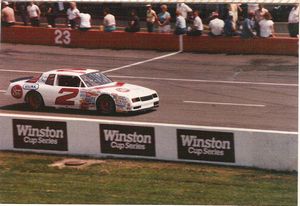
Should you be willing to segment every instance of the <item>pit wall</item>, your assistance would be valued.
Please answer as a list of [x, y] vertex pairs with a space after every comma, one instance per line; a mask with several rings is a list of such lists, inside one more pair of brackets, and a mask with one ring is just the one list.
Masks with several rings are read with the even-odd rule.
[[[182, 40], [177, 36], [172, 34], [150, 33], [144, 32], [132, 33], [128, 33], [121, 31], [117, 31], [109, 33], [97, 30], [92, 30], [84, 32], [76, 30], [47, 28], [36, 28], [20, 26], [15, 26], [8, 28], [2, 28], [1, 37], [1, 42], [10, 43], [32, 44], [39, 45], [62, 46], [69, 47], [92, 48], [129, 49], [157, 50], [164, 51], [177, 51], [180, 49], [187, 52], [217, 53], [240, 54], [256, 54], [289, 55], [298, 56], [298, 38], [279, 37], [264, 39], [263, 38], [249, 39], [245, 40], [238, 37], [214, 37], [205, 36], [195, 37], [183, 36]], [[184, 47], [180, 48], [180, 41]]]
[[44, 153], [70, 155], [82, 155], [96, 157], [116, 157], [161, 160], [186, 162], [205, 163], [220, 165], [241, 166], [284, 171], [297, 171], [297, 157], [298, 133], [294, 132], [288, 132], [242, 129], [168, 124], [114, 121], [78, 118], [59, 117], [27, 115], [7, 114], [0, 114], [0, 129], [1, 133], [0, 144], [0, 150], [25, 151]]

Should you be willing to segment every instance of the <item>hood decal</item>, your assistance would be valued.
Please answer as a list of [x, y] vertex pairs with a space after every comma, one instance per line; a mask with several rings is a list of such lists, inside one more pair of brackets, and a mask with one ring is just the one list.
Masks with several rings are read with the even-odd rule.
[[98, 90], [109, 88], [120, 87], [121, 87], [126, 83], [120, 82], [116, 82], [116, 84], [108, 86], [101, 86], [94, 88]]
[[116, 88], [116, 91], [120, 92], [124, 92], [125, 93], [131, 91], [129, 89], [125, 88]]

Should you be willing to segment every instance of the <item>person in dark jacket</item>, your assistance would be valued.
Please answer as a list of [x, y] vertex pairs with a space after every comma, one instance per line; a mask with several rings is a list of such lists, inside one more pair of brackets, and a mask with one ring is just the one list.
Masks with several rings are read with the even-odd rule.
[[254, 12], [249, 12], [248, 15], [247, 19], [246, 17], [242, 25], [241, 39], [242, 38], [246, 39], [249, 38], [255, 38], [256, 35], [255, 28]]
[[236, 36], [237, 34], [236, 29], [234, 25], [233, 17], [230, 13], [225, 21], [224, 30], [224, 35], [227, 36]]
[[139, 18], [136, 14], [136, 12], [137, 11], [133, 10], [131, 12], [131, 17], [129, 22], [128, 23], [128, 27], [125, 28], [125, 31], [128, 32], [136, 32], [140, 31], [140, 23]]
[[54, 27], [52, 28], [56, 27], [55, 19], [57, 18], [58, 12], [58, 8], [57, 3], [50, 3], [50, 2], [46, 4], [46, 15], [48, 26], [49, 28]]

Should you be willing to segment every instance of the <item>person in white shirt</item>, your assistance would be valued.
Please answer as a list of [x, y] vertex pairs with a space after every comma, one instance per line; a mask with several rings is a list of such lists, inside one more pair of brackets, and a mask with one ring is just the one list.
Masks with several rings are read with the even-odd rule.
[[180, 11], [176, 11], [176, 18], [175, 29], [174, 34], [177, 35], [181, 35], [186, 33], [186, 21], [184, 17], [182, 16]]
[[80, 11], [77, 9], [76, 2], [70, 2], [70, 7], [67, 11], [67, 15], [70, 27], [73, 29], [75, 29], [77, 26], [77, 20], [79, 17]]
[[104, 30], [106, 32], [111, 32], [116, 30], [116, 23], [115, 18], [112, 14], [111, 15], [109, 10], [110, 9], [106, 8], [104, 10], [104, 22], [103, 20]]
[[197, 10], [193, 12], [194, 18], [193, 25], [191, 29], [187, 32], [187, 35], [192, 36], [198, 36], [202, 35], [203, 29], [203, 24], [201, 18], [199, 16], [199, 10], [198, 12]]
[[80, 13], [79, 15], [80, 21], [79, 30], [84, 31], [86, 31], [90, 29], [91, 27], [91, 18], [90, 14], [84, 13]]
[[146, 14], [147, 30], [149, 32], [153, 32], [154, 30], [154, 24], [157, 20], [158, 18], [155, 11], [153, 10], [151, 5], [149, 3], [147, 6], [146, 4], [147, 10]]
[[275, 36], [274, 33], [274, 22], [271, 20], [272, 18], [271, 14], [269, 12], [265, 13], [263, 17], [265, 18], [259, 22], [260, 30], [260, 37], [266, 38], [270, 37], [274, 37]]
[[37, 27], [40, 25], [40, 20], [39, 22], [41, 12], [38, 6], [33, 3], [35, 2], [30, 2], [28, 6], [27, 5], [27, 10], [30, 21], [32, 26]]
[[188, 13], [191, 13], [192, 11], [192, 10], [189, 6], [184, 3], [177, 3], [176, 8], [176, 10], [180, 12], [182, 17], [184, 17], [184, 19], [187, 19], [188, 15]]
[[64, 11], [64, 3], [62, 2], [58, 2], [58, 10], [61, 11], [59, 12]]
[[212, 19], [209, 24], [210, 31], [209, 34], [211, 36], [221, 36], [223, 33], [224, 25], [225, 25], [224, 21], [218, 18], [219, 14], [217, 12], [213, 12], [212, 15]]
[[299, 6], [297, 3], [291, 10], [289, 14], [288, 21], [288, 27], [289, 33], [291, 37], [297, 37], [299, 34]]
[[255, 27], [258, 37], [260, 34], [260, 29], [259, 22], [264, 19], [265, 12], [266, 13], [268, 12], [267, 8], [266, 10], [262, 4], [257, 5], [260, 7], [255, 11]]

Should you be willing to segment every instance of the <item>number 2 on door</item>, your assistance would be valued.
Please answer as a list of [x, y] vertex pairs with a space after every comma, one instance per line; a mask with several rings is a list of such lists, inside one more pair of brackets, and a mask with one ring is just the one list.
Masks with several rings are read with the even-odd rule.
[[75, 105], [75, 101], [69, 100], [73, 98], [74, 98], [78, 95], [79, 91], [78, 89], [66, 88], [62, 88], [59, 92], [59, 94], [65, 93], [69, 93], [68, 94], [60, 96], [56, 98], [55, 103], [57, 105], [67, 105], [72, 106], [70, 105]]

